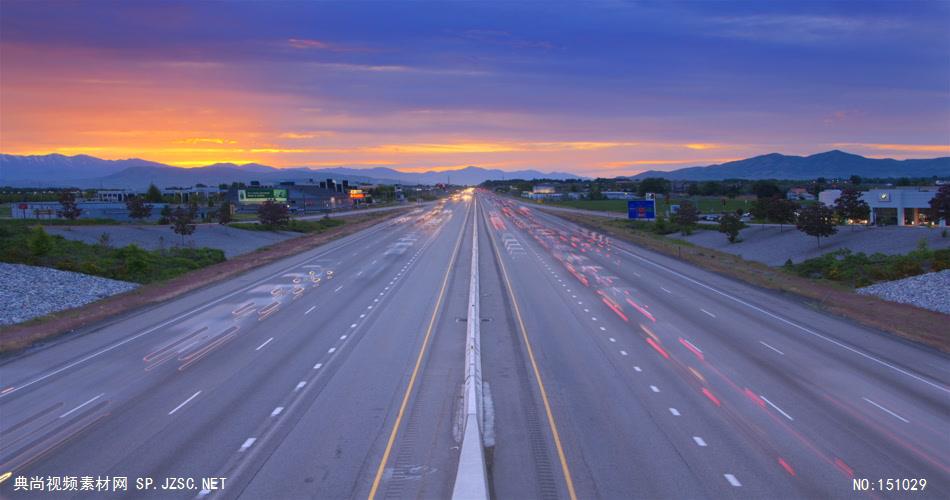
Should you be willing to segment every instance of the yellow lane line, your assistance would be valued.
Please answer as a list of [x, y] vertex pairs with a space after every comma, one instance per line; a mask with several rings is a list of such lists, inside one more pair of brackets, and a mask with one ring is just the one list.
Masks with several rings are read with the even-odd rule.
[[506, 286], [513, 305], [516, 317], [535, 377], [542, 399], [550, 429], [553, 437], [569, 495], [572, 500], [577, 499], [570, 470], [563, 449], [555, 420], [549, 402], [548, 398], [530, 342], [528, 338], [525, 325], [505, 266], [491, 230], [488, 231], [497, 260], [501, 269]]
[[[449, 276], [454, 265], [467, 223], [468, 217], [468, 211], [465, 219], [466, 223], [463, 223], [448, 266], [445, 273], [440, 291], [427, 329], [403, 398], [399, 410], [371, 488], [368, 499], [373, 500], [377, 492], [403, 417], [431, 335], [441, 303], [444, 297]], [[469, 212], [474, 204], [469, 206]]]

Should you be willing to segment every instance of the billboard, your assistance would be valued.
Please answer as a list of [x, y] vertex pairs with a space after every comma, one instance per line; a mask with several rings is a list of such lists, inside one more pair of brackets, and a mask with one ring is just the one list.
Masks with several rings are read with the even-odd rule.
[[651, 199], [647, 200], [632, 200], [628, 201], [628, 219], [645, 220], [652, 220], [656, 219], [655, 201], [656, 200]]
[[351, 199], [363, 199], [367, 196], [366, 195], [362, 190], [358, 189], [350, 189], [349, 191], [349, 195]]
[[272, 200], [276, 202], [287, 202], [288, 196], [287, 189], [263, 188], [253, 188], [238, 189], [238, 201], [243, 204], [247, 204], [262, 203], [267, 200]]

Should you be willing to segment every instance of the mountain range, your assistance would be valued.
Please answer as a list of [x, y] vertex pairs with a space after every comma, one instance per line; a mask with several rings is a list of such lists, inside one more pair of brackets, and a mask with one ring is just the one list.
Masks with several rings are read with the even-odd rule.
[[[141, 159], [107, 160], [86, 155], [68, 156], [56, 154], [33, 156], [2, 154], [0, 158], [0, 186], [27, 187], [127, 188], [144, 189], [151, 183], [163, 187], [257, 181], [268, 183], [284, 181], [308, 182], [331, 178], [353, 182], [414, 185], [423, 184], [450, 183], [460, 185], [476, 185], [488, 180], [521, 179], [525, 180], [546, 179], [566, 180], [584, 178], [570, 173], [531, 170], [507, 171], [470, 166], [456, 170], [417, 172], [404, 172], [384, 167], [366, 168], [314, 168], [304, 167], [278, 168], [254, 163], [244, 164], [222, 163], [193, 168], [182, 168]], [[662, 177], [673, 180], [769, 179], [813, 179], [818, 177], [839, 178], [857, 175], [865, 178], [950, 176], [950, 157], [902, 160], [869, 158], [837, 150], [806, 156], [795, 156], [773, 153], [721, 164], [699, 167], [689, 167], [671, 171], [646, 171], [630, 178]]]
[[223, 183], [258, 181], [269, 183], [284, 181], [307, 182], [312, 179], [318, 181], [328, 178], [358, 182], [408, 185], [446, 183], [461, 185], [476, 185], [488, 180], [517, 179], [581, 179], [574, 174], [531, 170], [507, 171], [470, 166], [455, 170], [419, 172], [404, 172], [388, 168], [310, 168], [306, 167], [280, 168], [252, 163], [239, 165], [231, 163], [222, 163], [193, 168], [182, 168], [140, 159], [106, 160], [86, 155], [68, 156], [56, 154], [37, 156], [27, 156], [3, 154], [0, 158], [0, 186], [31, 187], [125, 188], [142, 189], [153, 183], [161, 187], [189, 186], [197, 184], [216, 185]]
[[672, 180], [773, 179], [787, 179], [792, 180], [824, 178], [844, 178], [856, 175], [866, 178], [882, 178], [950, 176], [950, 156], [930, 159], [914, 159], [902, 160], [869, 158], [837, 150], [806, 156], [796, 156], [773, 153], [725, 163], [701, 167], [691, 167], [670, 171], [649, 170], [630, 178], [641, 179], [651, 177], [661, 177]]

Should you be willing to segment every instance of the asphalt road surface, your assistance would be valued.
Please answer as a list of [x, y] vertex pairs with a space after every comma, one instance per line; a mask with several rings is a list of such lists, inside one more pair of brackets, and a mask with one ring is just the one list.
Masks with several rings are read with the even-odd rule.
[[[51, 485], [57, 497], [268, 498], [450, 498], [458, 465], [473, 224], [478, 232], [481, 345], [489, 487], [493, 498], [748, 498], [879, 497], [948, 498], [950, 492], [950, 364], [945, 355], [824, 314], [795, 299], [756, 289], [600, 235], [513, 201], [482, 193], [450, 200], [155, 307], [124, 316], [5, 361], [0, 367], [0, 474], [11, 473], [0, 486], [4, 498], [49, 498]], [[106, 493], [122, 480], [127, 477], [126, 490]], [[21, 491], [40, 482], [45, 491]]]

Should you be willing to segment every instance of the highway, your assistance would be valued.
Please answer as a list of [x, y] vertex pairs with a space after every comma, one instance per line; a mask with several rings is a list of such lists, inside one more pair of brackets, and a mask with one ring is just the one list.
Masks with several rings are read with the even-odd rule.
[[[950, 371], [948, 356], [822, 313], [793, 298], [757, 289], [606, 237], [514, 201], [482, 192], [441, 202], [231, 280], [128, 315], [6, 360], [0, 367], [0, 474], [12, 473], [0, 486], [3, 498], [49, 498], [49, 491], [16, 491], [16, 477], [128, 477], [127, 492], [61, 491], [58, 496], [110, 496], [178, 498], [450, 498], [459, 461], [466, 327], [473, 231], [477, 231], [481, 345], [489, 487], [493, 498], [741, 498], [882, 497], [947, 498], [950, 494]], [[888, 479], [924, 490], [907, 492], [853, 491], [863, 478], [869, 489]], [[165, 478], [195, 478], [185, 489], [162, 490]], [[202, 489], [201, 478], [225, 477], [223, 489]], [[155, 478], [155, 489], [136, 490], [136, 478]]]

